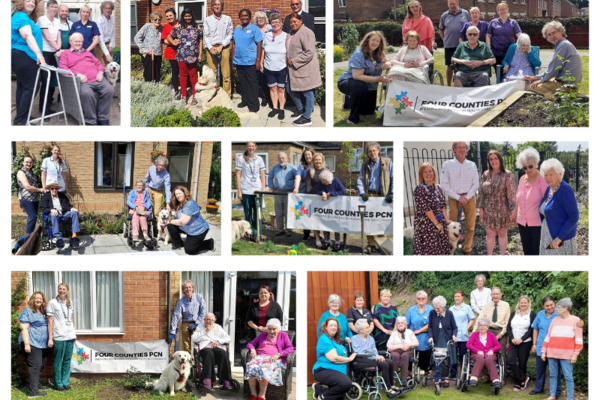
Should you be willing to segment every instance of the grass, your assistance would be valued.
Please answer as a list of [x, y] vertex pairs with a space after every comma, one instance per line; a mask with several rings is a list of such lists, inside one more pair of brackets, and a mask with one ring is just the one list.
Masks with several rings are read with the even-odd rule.
[[[232, 255], [287, 255], [287, 252], [290, 250], [291, 246], [287, 246], [275, 245], [272, 241], [268, 241], [259, 245], [255, 243], [246, 241], [238, 241], [232, 245]], [[323, 255], [322, 251], [315, 249], [307, 249], [301, 250], [300, 246], [296, 246], [297, 254], [300, 255]]]
[[[334, 87], [334, 127], [353, 127], [354, 125], [346, 123], [346, 121], [349, 115], [349, 110], [342, 110], [343, 95], [337, 88], [337, 84]], [[583, 75], [583, 79], [579, 91], [580, 94], [589, 95], [589, 56], [581, 56]], [[361, 116], [361, 120], [365, 122], [359, 126], [383, 126], [383, 116], [376, 111], [374, 115], [369, 115]], [[434, 66], [435, 70], [440, 71], [446, 84], [446, 69], [443, 52], [435, 52], [434, 56], [435, 60]], [[336, 69], [334, 72], [334, 82], [336, 82], [344, 70], [342, 69]], [[381, 88], [381, 84], [378, 89], [377, 99], [379, 99]]]

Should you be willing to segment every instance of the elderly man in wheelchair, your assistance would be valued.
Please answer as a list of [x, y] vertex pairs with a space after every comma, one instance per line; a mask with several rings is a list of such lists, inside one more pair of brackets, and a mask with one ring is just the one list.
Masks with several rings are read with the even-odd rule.
[[80, 242], [76, 234], [80, 231], [79, 227], [78, 210], [72, 206], [68, 198], [63, 192], [58, 191], [62, 188], [55, 179], [46, 183], [47, 192], [42, 197], [42, 208], [46, 224], [48, 215], [52, 226], [52, 234], [56, 241], [56, 246], [60, 249], [64, 248], [65, 244], [60, 231], [60, 223], [70, 221], [72, 236], [70, 242], [71, 248], [78, 249]]
[[114, 88], [104, 77], [105, 69], [102, 64], [94, 55], [83, 48], [83, 36], [78, 33], [74, 33], [70, 38], [71, 48], [64, 51], [60, 58], [60, 69], [68, 70], [81, 80], [81, 84], [79, 89], [80, 95], [80, 99], [86, 125], [109, 125], [110, 111]]
[[[495, 64], [496, 60], [492, 51], [486, 43], [479, 41], [479, 30], [476, 26], [472, 26], [467, 29], [467, 41], [459, 44], [452, 58], [452, 63], [456, 64], [456, 72], [454, 78], [454, 87], [470, 87], [468, 86], [479, 87], [490, 85], [491, 67]], [[454, 69], [454, 65], [450, 67]]]
[[196, 328], [191, 338], [194, 345], [193, 352], [195, 363], [193, 373], [193, 381], [197, 389], [202, 391], [213, 392], [217, 379], [223, 390], [231, 390], [238, 391], [240, 387], [239, 382], [232, 379], [231, 372], [231, 368], [229, 360], [228, 349], [231, 338], [219, 324], [216, 324], [216, 318], [213, 313], [209, 313], [204, 317], [204, 322], [196, 326], [192, 325], [188, 329]]
[[480, 317], [477, 322], [478, 327], [478, 331], [473, 332], [467, 343], [467, 353], [463, 358], [462, 363], [461, 380], [463, 384], [461, 388], [463, 392], [467, 391], [469, 386], [477, 386], [482, 371], [485, 366], [492, 382], [491, 386], [497, 395], [502, 387], [502, 381], [504, 377], [505, 367], [505, 362], [500, 352], [501, 346], [495, 335], [488, 331], [491, 321], [485, 317]]

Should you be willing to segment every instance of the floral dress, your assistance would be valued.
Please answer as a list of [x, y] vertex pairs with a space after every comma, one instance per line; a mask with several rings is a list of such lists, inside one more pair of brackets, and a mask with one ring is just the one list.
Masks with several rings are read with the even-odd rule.
[[541, 237], [540, 242], [539, 255], [577, 255], [576, 244], [576, 236], [568, 240], [563, 241], [563, 246], [556, 249], [547, 249], [554, 239], [552, 237], [545, 216], [545, 209], [547, 204], [549, 200], [549, 196], [541, 203], [539, 210], [544, 217], [542, 224]]
[[480, 225], [486, 229], [497, 231], [501, 229], [505, 229], [516, 226], [515, 222], [511, 223], [510, 218], [512, 212], [515, 208], [517, 203], [515, 182], [512, 173], [508, 170], [504, 173], [498, 173], [492, 174], [489, 170], [483, 174], [480, 189], [479, 197], [477, 201], [477, 208], [484, 208], [484, 218], [480, 221]]
[[416, 210], [414, 220], [415, 231], [414, 236], [414, 255], [450, 255], [452, 247], [449, 241], [449, 237], [446, 223], [442, 219], [443, 233], [438, 232], [434, 225], [425, 213], [428, 211], [433, 211], [434, 215], [441, 214], [446, 207], [444, 194], [439, 185], [435, 185], [433, 188], [424, 183], [416, 187], [413, 194], [415, 200]]
[[286, 367], [280, 359], [273, 363], [269, 357], [278, 353], [276, 344], [277, 340], [277, 337], [270, 339], [267, 337], [257, 350], [257, 356], [248, 363], [246, 369], [246, 373], [244, 379], [247, 380], [251, 378], [255, 378], [259, 381], [266, 379], [268, 383], [277, 386], [283, 386], [282, 370]]
[[522, 80], [524, 76], [533, 76], [534, 72], [532, 71], [530, 62], [529, 57], [527, 52], [521, 52], [517, 50], [513, 58], [508, 72], [503, 82], [507, 82], [515, 80]]
[[192, 26], [185, 28], [181, 25], [178, 27], [173, 29], [169, 35], [174, 39], [181, 39], [181, 44], [176, 49], [176, 61], [188, 64], [192, 64], [197, 62], [200, 55], [200, 50], [199, 46], [203, 36], [202, 30], [198, 27]]

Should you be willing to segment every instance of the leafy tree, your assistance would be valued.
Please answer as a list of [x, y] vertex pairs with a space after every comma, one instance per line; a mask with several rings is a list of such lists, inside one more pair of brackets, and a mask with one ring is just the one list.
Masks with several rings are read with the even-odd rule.
[[[218, 200], [219, 202], [221, 199], [221, 142], [216, 142], [216, 140], [213, 144], [211, 166], [209, 182], [211, 186], [209, 189], [209, 198]], [[216, 182], [214, 188], [212, 187], [212, 182]]]
[[344, 49], [344, 50], [347, 55], [351, 55], [355, 51], [359, 44], [359, 33], [357, 29], [355, 24], [352, 23], [351, 19], [349, 19], [347, 24], [343, 25], [341, 32], [338, 37], [340, 44]]
[[504, 141], [502, 145], [502, 149], [501, 153], [504, 155], [508, 155], [510, 154], [509, 151], [512, 150], [512, 143], [509, 141]]

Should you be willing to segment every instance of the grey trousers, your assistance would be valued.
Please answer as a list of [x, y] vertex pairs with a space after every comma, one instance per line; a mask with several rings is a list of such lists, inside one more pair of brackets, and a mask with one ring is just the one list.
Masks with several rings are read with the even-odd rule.
[[[289, 230], [285, 228], [284, 219], [287, 215], [288, 197], [287, 195], [285, 196], [275, 196], [274, 204], [276, 216], [277, 229], [281, 231]], [[282, 190], [277, 190], [280, 191]]]
[[[114, 87], [105, 79], [100, 82], [88, 82], [81, 84], [81, 94], [80, 98], [86, 124], [96, 125], [100, 121], [109, 121], [111, 104], [114, 91]], [[97, 93], [99, 97], [95, 97]]]
[[488, 72], [484, 71], [480, 71], [468, 72], [459, 71], [455, 74], [454, 79], [457, 79], [461, 81], [464, 87], [472, 86], [475, 87], [481, 87], [489, 85], [489, 77]]
[[[506, 332], [501, 339], [499, 341], [502, 347], [501, 349], [501, 353], [505, 361], [506, 361], [506, 357], [507, 353], [506, 346], [508, 343], [508, 335]], [[502, 330], [501, 328], [494, 328], [490, 327], [488, 331], [494, 334], [494, 335], [498, 335]]]

